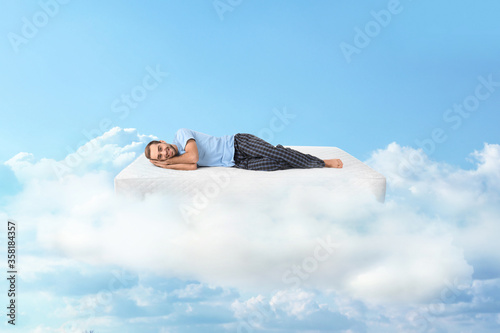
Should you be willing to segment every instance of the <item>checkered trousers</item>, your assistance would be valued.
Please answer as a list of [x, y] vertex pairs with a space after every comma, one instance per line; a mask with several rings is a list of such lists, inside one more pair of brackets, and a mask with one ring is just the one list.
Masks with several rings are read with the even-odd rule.
[[314, 156], [296, 151], [290, 148], [286, 148], [281, 145], [274, 146], [267, 142], [251, 134], [244, 134], [238, 133], [234, 137], [235, 156], [234, 154], [235, 167], [249, 170], [270, 171], [281, 170], [295, 168], [318, 168], [326, 166], [324, 161]]

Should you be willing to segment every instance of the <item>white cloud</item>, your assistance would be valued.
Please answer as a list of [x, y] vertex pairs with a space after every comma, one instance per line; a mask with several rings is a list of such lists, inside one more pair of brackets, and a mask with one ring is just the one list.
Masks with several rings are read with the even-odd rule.
[[23, 254], [22, 259], [22, 274], [20, 278], [26, 281], [32, 282], [32, 281], [36, 280], [40, 273], [53, 273], [69, 268], [80, 268], [81, 265], [73, 259], [68, 258], [52, 257], [48, 256], [42, 257], [38, 255]]
[[179, 299], [197, 299], [202, 298], [208, 295], [216, 293], [222, 293], [223, 291], [216, 287], [199, 283], [191, 283], [181, 289], [174, 290], [171, 294], [175, 296]]
[[321, 331], [339, 331], [353, 326], [359, 328], [359, 323], [338, 312], [334, 307], [324, 303], [320, 305], [317, 300], [317, 294], [312, 292], [299, 289], [286, 289], [282, 290], [277, 290], [268, 297], [260, 295], [242, 301], [238, 300], [234, 301], [231, 305], [234, 315], [238, 320], [239, 331], [246, 331], [263, 330], [274, 327], [274, 323], [279, 322], [283, 324], [282, 328], [288, 331], [305, 329], [303, 330], [310, 331], [314, 329]]
[[231, 307], [235, 314], [235, 318], [243, 319], [250, 316], [250, 314], [256, 311], [263, 312], [267, 313], [271, 311], [270, 306], [269, 308], [268, 302], [263, 295], [257, 295], [259, 296], [252, 297], [248, 300], [244, 301], [235, 300], [231, 305]]
[[159, 303], [165, 300], [167, 296], [167, 293], [158, 291], [151, 287], [146, 287], [140, 284], [130, 289], [125, 289], [122, 293], [126, 294], [126, 297], [132, 300], [136, 303], [138, 307], [142, 307], [154, 305]]
[[30, 153], [24, 152], [19, 153], [4, 163], [6, 165], [11, 167], [19, 181], [23, 182], [46, 179], [51, 180], [56, 179], [60, 179], [68, 175], [82, 175], [90, 171], [105, 170], [109, 172], [115, 173], [132, 161], [141, 153], [147, 142], [156, 138], [155, 136], [138, 134], [135, 129], [122, 129], [118, 127], [114, 127], [103, 135], [95, 138], [80, 146], [73, 152], [67, 155], [63, 160], [59, 161], [43, 158], [36, 162], [34, 155]]
[[[340, 311], [359, 320], [365, 311], [380, 310], [389, 318], [404, 317], [407, 313], [392, 310], [394, 305], [403, 306], [406, 311], [439, 298], [446, 285], [461, 280], [463, 290], [470, 288], [472, 280], [497, 277], [500, 272], [495, 266], [500, 260], [500, 245], [495, 236], [500, 234], [498, 196], [500, 185], [500, 145], [488, 144], [472, 154], [474, 167], [469, 171], [433, 161], [420, 150], [416, 150], [393, 143], [373, 153], [367, 163], [387, 177], [389, 193], [385, 204], [348, 198], [340, 202], [331, 202], [329, 188], [300, 188], [259, 211], [246, 207], [224, 204], [224, 192], [220, 195], [222, 200], [208, 206], [193, 224], [187, 225], [180, 214], [176, 199], [152, 195], [141, 201], [113, 196], [113, 175], [142, 151], [144, 140], [133, 130], [114, 129], [94, 141], [92, 154], [61, 179], [48, 175], [47, 160], [35, 161], [31, 154], [20, 154], [6, 162], [24, 184], [24, 188], [5, 209], [36, 233], [38, 243], [46, 249], [95, 265], [116, 265], [135, 271], [152, 272], [167, 277], [196, 280], [213, 285], [232, 287], [259, 294], [282, 290], [265, 303], [270, 310], [291, 317], [311, 316], [323, 310], [313, 294], [303, 290], [316, 290], [320, 294], [336, 294]], [[162, 296], [145, 287], [130, 296], [140, 306], [151, 305], [144, 295]], [[245, 316], [245, 307], [252, 302], [265, 302], [262, 298], [254, 297], [243, 303], [232, 303], [236, 317]], [[177, 297], [195, 297], [201, 285], [194, 285], [176, 293]], [[330, 253], [317, 247], [327, 236], [334, 245]], [[342, 306], [342, 299], [351, 300]], [[294, 293], [297, 286], [303, 291]]]
[[37, 327], [32, 330], [31, 329], [31, 333], [60, 333], [63, 331], [60, 329], [56, 329], [42, 325], [38, 325]]
[[275, 313], [283, 312], [288, 317], [295, 317], [299, 319], [303, 319], [304, 317], [309, 315], [313, 312], [317, 311], [319, 307], [317, 305], [314, 300], [315, 294], [301, 290], [290, 290], [285, 290], [279, 291], [275, 293], [269, 302], [271, 307]]

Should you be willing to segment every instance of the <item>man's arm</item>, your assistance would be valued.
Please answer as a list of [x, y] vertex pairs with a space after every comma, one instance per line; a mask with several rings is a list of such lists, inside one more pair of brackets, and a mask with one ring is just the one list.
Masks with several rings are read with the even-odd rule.
[[195, 163], [190, 163], [170, 164], [166, 164], [167, 161], [162, 161], [150, 160], [155, 166], [160, 167], [167, 169], [180, 170], [196, 170], [197, 168], [197, 164]]
[[193, 139], [189, 139], [186, 145], [185, 149], [185, 153], [179, 156], [175, 156], [166, 160], [166, 161], [168, 165], [183, 164], [195, 164], [198, 162], [199, 158], [197, 146], [196, 141]]

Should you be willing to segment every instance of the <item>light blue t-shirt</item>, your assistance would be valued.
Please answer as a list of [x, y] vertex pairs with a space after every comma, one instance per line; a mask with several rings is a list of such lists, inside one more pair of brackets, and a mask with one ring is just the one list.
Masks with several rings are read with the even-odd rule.
[[177, 146], [180, 155], [185, 154], [185, 147], [189, 139], [193, 139], [196, 141], [199, 157], [198, 166], [221, 166], [230, 167], [235, 165], [234, 160], [234, 155], [235, 151], [234, 146], [234, 135], [227, 135], [220, 137], [216, 137], [184, 128], [178, 130], [172, 143]]

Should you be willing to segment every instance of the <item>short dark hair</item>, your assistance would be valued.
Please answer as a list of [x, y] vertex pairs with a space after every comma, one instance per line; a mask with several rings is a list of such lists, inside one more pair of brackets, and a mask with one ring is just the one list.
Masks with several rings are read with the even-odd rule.
[[145, 156], [149, 159], [151, 159], [150, 150], [151, 145], [156, 144], [162, 143], [160, 141], [154, 140], [150, 142], [149, 142], [145, 148]]

